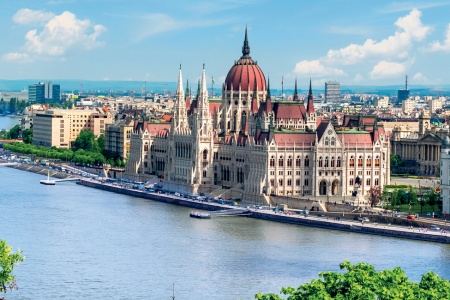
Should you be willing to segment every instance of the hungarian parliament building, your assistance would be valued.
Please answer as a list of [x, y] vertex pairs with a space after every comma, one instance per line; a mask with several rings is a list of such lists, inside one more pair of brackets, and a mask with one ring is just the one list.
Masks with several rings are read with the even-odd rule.
[[125, 176], [140, 181], [158, 177], [162, 189], [189, 194], [209, 193], [219, 195], [221, 191], [229, 190], [243, 199], [268, 203], [271, 196], [306, 197], [331, 197], [351, 200], [357, 192], [364, 197], [373, 186], [382, 187], [390, 181], [390, 144], [383, 127], [377, 125], [375, 116], [345, 116], [341, 125], [316, 115], [310, 81], [306, 104], [297, 94], [297, 79], [292, 100], [275, 101], [271, 98], [269, 83], [260, 67], [251, 57], [246, 28], [242, 55], [231, 68], [222, 86], [222, 96], [220, 100], [209, 99], [204, 65], [196, 97], [191, 97], [188, 87], [184, 91], [180, 66], [173, 115], [170, 123], [135, 121], [130, 141], [130, 155], [126, 165]]

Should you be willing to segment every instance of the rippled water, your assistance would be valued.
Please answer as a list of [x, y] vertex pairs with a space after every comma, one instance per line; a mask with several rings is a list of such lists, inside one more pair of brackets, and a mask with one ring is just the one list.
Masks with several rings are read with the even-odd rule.
[[439, 244], [303, 227], [238, 217], [213, 218], [209, 220], [189, 218], [190, 209], [97, 190], [70, 183], [59, 183], [55, 186], [43, 186], [38, 182], [46, 176], [0, 167], [0, 238], [5, 238], [11, 246], [23, 249], [26, 260], [15, 268], [19, 290], [6, 293], [8, 299], [171, 299], [174, 283], [176, 299], [252, 299], [256, 292], [278, 292], [282, 286], [297, 286], [314, 278], [322, 271], [339, 269], [339, 263], [346, 259], [354, 263], [362, 261], [373, 264], [378, 269], [402, 267], [411, 279], [419, 280], [421, 275], [432, 269], [444, 278], [450, 279], [450, 245]]

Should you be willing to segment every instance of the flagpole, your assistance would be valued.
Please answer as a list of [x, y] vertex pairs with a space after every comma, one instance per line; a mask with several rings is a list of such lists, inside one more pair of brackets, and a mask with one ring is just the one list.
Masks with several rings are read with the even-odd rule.
[[282, 100], [284, 100], [284, 79], [282, 75]]
[[212, 93], [211, 97], [215, 96], [214, 95], [214, 86], [213, 88], [214, 84], [213, 75], [212, 77]]

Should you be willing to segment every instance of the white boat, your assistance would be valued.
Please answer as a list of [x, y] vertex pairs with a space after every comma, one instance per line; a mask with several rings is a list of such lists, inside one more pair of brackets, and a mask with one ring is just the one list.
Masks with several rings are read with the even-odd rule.
[[43, 180], [40, 180], [40, 184], [49, 185], [55, 185], [56, 183], [56, 181], [52, 180], [50, 180], [49, 175], [49, 170], [48, 173], [47, 179]]
[[201, 212], [194, 211], [190, 212], [190, 217], [194, 218], [205, 219], [209, 219], [211, 218], [211, 214], [205, 212]]

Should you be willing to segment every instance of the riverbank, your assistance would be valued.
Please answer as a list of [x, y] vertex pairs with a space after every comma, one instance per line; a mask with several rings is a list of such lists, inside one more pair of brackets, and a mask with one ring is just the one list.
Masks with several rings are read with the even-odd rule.
[[[288, 214], [271, 210], [266, 210], [248, 207], [250, 213], [247, 217], [278, 222], [336, 230], [385, 236], [450, 244], [450, 236], [448, 232], [430, 231], [420, 228], [412, 228], [408, 227], [387, 225], [375, 223], [366, 223], [356, 222], [339, 218], [333, 218], [317, 216], [307, 216]], [[210, 202], [206, 202], [169, 195], [132, 189], [128, 189], [110, 184], [102, 183], [92, 179], [83, 179], [77, 183], [88, 187], [95, 188], [110, 192], [118, 193], [141, 198], [198, 209], [213, 211], [227, 209], [232, 209], [236, 207]]]

